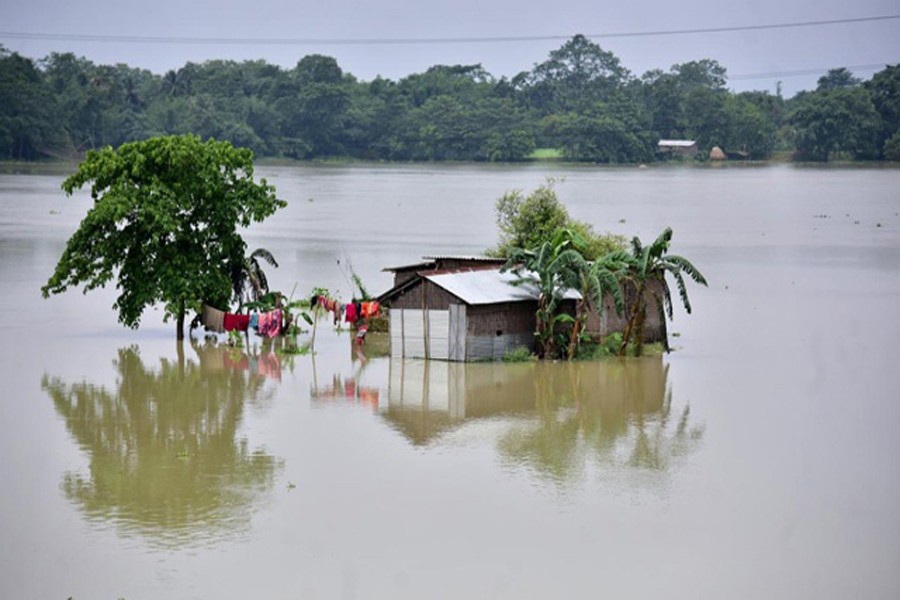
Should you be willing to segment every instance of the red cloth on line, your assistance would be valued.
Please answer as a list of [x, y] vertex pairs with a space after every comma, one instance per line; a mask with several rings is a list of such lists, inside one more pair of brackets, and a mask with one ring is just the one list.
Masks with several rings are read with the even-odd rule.
[[226, 313], [224, 317], [224, 327], [225, 331], [230, 331], [234, 330], [243, 331], [247, 331], [248, 327], [249, 327], [250, 315], [241, 315]]
[[345, 314], [345, 318], [346, 322], [351, 323], [355, 323], [359, 317], [356, 310], [356, 304], [352, 303], [346, 304]]

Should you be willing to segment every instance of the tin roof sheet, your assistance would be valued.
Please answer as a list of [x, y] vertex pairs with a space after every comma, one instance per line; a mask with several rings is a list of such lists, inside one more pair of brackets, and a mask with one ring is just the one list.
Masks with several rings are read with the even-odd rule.
[[[477, 305], [529, 301], [537, 301], [539, 294], [537, 287], [531, 284], [511, 285], [518, 277], [511, 272], [502, 272], [498, 269], [491, 269], [431, 274], [425, 273], [421, 274], [427, 279], [470, 305]], [[567, 290], [564, 294], [564, 299], [580, 299], [581, 295], [575, 290]]]
[[506, 259], [497, 257], [491, 257], [480, 255], [435, 255], [431, 256], [423, 256], [422, 258], [426, 260], [434, 260], [438, 261], [443, 260], [453, 260], [477, 262], [496, 263], [502, 263], [506, 261]]
[[667, 140], [663, 139], [658, 142], [658, 146], [671, 147], [689, 147], [695, 145], [697, 142], [693, 140]]
[[434, 266], [434, 261], [428, 261], [426, 262], [422, 262], [405, 265], [390, 267], [386, 267], [382, 269], [382, 272], [394, 272], [404, 270], [414, 270], [412, 269], [420, 270], [425, 268]]

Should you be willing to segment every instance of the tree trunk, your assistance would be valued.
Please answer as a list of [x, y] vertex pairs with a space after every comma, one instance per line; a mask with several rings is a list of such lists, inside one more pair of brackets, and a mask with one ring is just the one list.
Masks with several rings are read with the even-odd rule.
[[183, 341], [184, 337], [184, 328], [185, 306], [185, 302], [183, 298], [179, 302], [178, 313], [176, 319], [176, 339], [179, 341]]
[[628, 313], [629, 317], [624, 330], [622, 342], [620, 349], [619, 355], [624, 356], [626, 352], [628, 343], [630, 339], [634, 325], [636, 321], [638, 313], [641, 307], [644, 292], [643, 283], [637, 287], [637, 291], [635, 300], [631, 308]]
[[576, 318], [572, 330], [567, 354], [569, 361], [573, 359], [579, 344], [578, 344], [580, 332], [582, 315], [585, 311], [584, 306], [584, 302], [583, 300], [576, 305]]
[[644, 336], [644, 332], [646, 316], [646, 303], [642, 303], [638, 313], [634, 331], [635, 338], [634, 351], [633, 356], [638, 357], [642, 355]]

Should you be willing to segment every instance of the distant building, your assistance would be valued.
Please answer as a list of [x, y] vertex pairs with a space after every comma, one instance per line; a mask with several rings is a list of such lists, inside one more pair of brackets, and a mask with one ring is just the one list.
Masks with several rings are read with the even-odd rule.
[[686, 157], [690, 158], [695, 156], [698, 151], [698, 146], [696, 141], [692, 140], [659, 140], [657, 147], [657, 152], [662, 155], [674, 157]]

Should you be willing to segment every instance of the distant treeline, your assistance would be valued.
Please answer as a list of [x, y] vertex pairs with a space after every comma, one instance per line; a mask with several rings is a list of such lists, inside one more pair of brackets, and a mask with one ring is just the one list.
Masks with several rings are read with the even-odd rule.
[[803, 160], [856, 159], [900, 159], [900, 65], [889, 66], [864, 82], [842, 67], [825, 73], [814, 91], [802, 92], [789, 99], [762, 91], [734, 93], [726, 89], [726, 70], [714, 60], [692, 61], [634, 77], [614, 54], [578, 34], [529, 71], [498, 80], [479, 66], [437, 66], [397, 81], [381, 78], [366, 83], [343, 71], [332, 57], [309, 54], [288, 70], [260, 61], [191, 63], [162, 75], [124, 65], [98, 65], [69, 53], [53, 53], [37, 62], [0, 47], [0, 159], [34, 160], [49, 156], [74, 157], [89, 149], [167, 134], [193, 133], [252, 148], [257, 155], [303, 159], [335, 157], [406, 161], [517, 161], [526, 159], [537, 148], [557, 148], [567, 160], [606, 163], [635, 163], [655, 160], [659, 139], [696, 139], [703, 158], [714, 145], [748, 159], [763, 159], [784, 150]]

